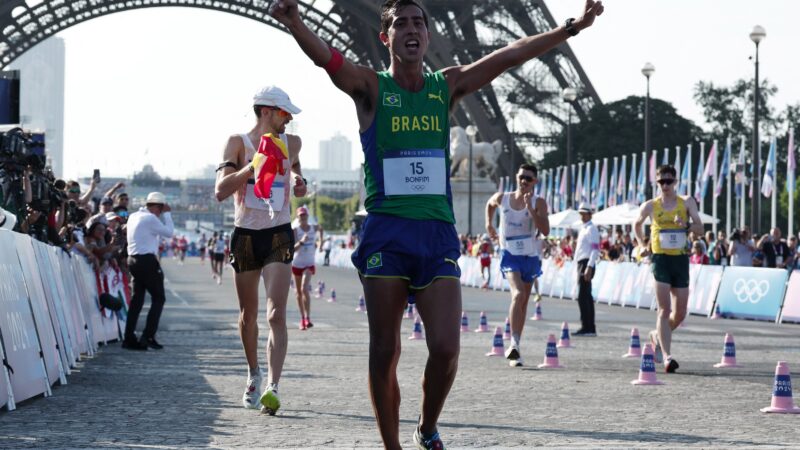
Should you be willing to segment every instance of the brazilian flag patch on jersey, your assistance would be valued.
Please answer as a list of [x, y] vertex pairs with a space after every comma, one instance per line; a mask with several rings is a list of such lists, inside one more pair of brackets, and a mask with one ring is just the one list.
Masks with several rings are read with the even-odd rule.
[[372, 269], [382, 267], [382, 253], [377, 253], [373, 254], [368, 258], [367, 263], [367, 269]]
[[399, 94], [388, 92], [384, 92], [383, 101], [383, 106], [396, 107], [401, 107], [401, 98]]

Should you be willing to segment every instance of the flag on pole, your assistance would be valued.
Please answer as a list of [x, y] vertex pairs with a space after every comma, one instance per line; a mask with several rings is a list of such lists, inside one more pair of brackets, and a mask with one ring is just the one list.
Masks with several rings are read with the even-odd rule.
[[578, 162], [577, 174], [576, 187], [574, 193], [574, 200], [577, 205], [584, 200], [582, 200], [583, 180], [583, 170], [582, 172], [583, 164]]
[[616, 199], [617, 186], [618, 172], [618, 158], [614, 156], [613, 168], [609, 184], [608, 192], [607, 201], [608, 206], [613, 206], [617, 204]]
[[582, 194], [582, 201], [591, 203], [591, 170], [592, 162], [585, 162], [584, 175]]
[[717, 180], [713, 194], [715, 198], [720, 196], [722, 191], [724, 182], [729, 175], [730, 170], [731, 146], [731, 141], [730, 136], [727, 140], [726, 147]]
[[627, 157], [623, 156], [620, 168], [618, 175], [616, 194], [615, 204], [622, 204], [625, 200], [625, 191], [626, 185], [625, 181], [626, 173], [626, 158]]
[[646, 191], [647, 175], [646, 177], [647, 166], [646, 153], [643, 153], [643, 156], [640, 165], [637, 192], [636, 203], [639, 204], [643, 203], [645, 200], [646, 194], [645, 196]]
[[712, 177], [713, 163], [716, 158], [717, 143], [718, 142], [714, 141], [708, 156], [705, 169], [702, 174], [702, 179], [700, 185], [700, 192], [699, 197], [695, 196], [699, 202], [706, 197], [705, 196], [708, 186], [708, 180]]
[[[691, 156], [691, 146], [687, 150], [687, 154], [682, 167], [680, 175], [679, 188], [678, 194], [682, 195], [687, 195], [690, 180], [689, 165], [690, 160]], [[676, 158], [676, 170], [680, 163], [680, 151], [681, 150], [677, 149], [678, 156]]]
[[649, 169], [649, 180], [651, 184], [656, 182], [657, 172], [656, 174], [657, 169], [656, 164], [656, 153], [657, 152], [653, 151], [650, 158]]
[[594, 169], [592, 173], [592, 176], [589, 196], [591, 204], [596, 206], [598, 194], [599, 178], [599, 161], [596, 160], [594, 163]]
[[669, 165], [668, 156], [669, 149], [667, 148], [665, 148], [664, 154], [662, 160], [662, 165]]
[[762, 179], [761, 194], [766, 197], [771, 197], [775, 181], [774, 177], [775, 177], [776, 140], [775, 136], [771, 139], [769, 152], [763, 180]]
[[744, 196], [744, 188], [746, 184], [745, 173], [746, 162], [745, 147], [745, 141], [743, 136], [741, 140], [740, 151], [736, 167], [735, 181], [736, 185], [735, 190], [735, 196], [738, 200]]
[[752, 158], [751, 157], [749, 184], [749, 198], [753, 198], [754, 189], [753, 187], [755, 183], [755, 151], [754, 154]]
[[608, 160], [604, 157], [603, 165], [600, 177], [600, 186], [598, 190], [598, 193], [596, 209], [599, 210], [605, 207], [606, 200], [607, 178]]
[[[701, 196], [703, 185], [703, 177], [705, 173], [704, 161], [702, 159], [702, 146], [701, 149], [701, 158], [698, 158], [698, 163], [696, 173], [694, 192], [694, 197], [698, 204], [700, 203], [703, 196]], [[713, 153], [713, 147], [709, 154]]]
[[626, 202], [632, 203], [635, 202], [637, 185], [637, 177], [636, 173], [637, 169], [633, 156], [631, 160], [631, 167], [630, 176], [628, 182], [628, 190], [626, 198]]
[[681, 195], [683, 193], [679, 191], [681, 188], [681, 181], [684, 177], [682, 171], [680, 155], [680, 148], [676, 146], [676, 155], [674, 167], [676, 171], [678, 177], [676, 181], [676, 188]]
[[794, 191], [795, 181], [795, 174], [796, 166], [794, 142], [794, 130], [793, 128], [789, 130], [788, 150], [787, 163], [787, 174], [786, 189], [788, 193]]

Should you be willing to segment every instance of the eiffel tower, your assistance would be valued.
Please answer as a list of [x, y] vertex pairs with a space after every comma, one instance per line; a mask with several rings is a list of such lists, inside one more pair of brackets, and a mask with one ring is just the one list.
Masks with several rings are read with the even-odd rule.
[[[463, 126], [474, 124], [482, 141], [502, 140], [507, 148], [498, 161], [499, 175], [509, 175], [514, 164], [530, 158], [524, 155], [535, 149], [547, 151], [555, 147], [556, 137], [564, 126], [568, 108], [572, 108], [578, 120], [585, 120], [592, 107], [602, 102], [568, 44], [563, 43], [552, 51], [502, 75], [489, 86], [465, 98], [454, 112], [452, 124]], [[470, 62], [521, 37], [537, 34], [559, 26], [542, 0], [422, 0], [430, 15], [432, 37], [426, 60], [427, 68], [436, 69]], [[284, 31], [283, 27], [267, 14], [270, 1], [264, 0], [1, 0], [0, 9], [0, 69], [41, 41], [67, 28], [98, 17], [129, 10], [159, 7], [189, 7], [215, 10], [248, 18]], [[300, 11], [308, 25], [327, 42], [341, 51], [353, 62], [376, 68], [388, 68], [388, 54], [378, 39], [380, 0], [300, 0]], [[562, 88], [573, 87], [580, 93], [574, 102], [565, 105], [560, 96]]]

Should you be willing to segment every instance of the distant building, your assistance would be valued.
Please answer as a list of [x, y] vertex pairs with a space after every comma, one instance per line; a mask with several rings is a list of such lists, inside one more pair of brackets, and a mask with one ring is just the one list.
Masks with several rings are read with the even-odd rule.
[[349, 198], [359, 193], [361, 185], [360, 176], [360, 169], [342, 170], [314, 169], [303, 169], [303, 173], [309, 184], [309, 191], [313, 191], [316, 189], [319, 194], [339, 200]]
[[320, 141], [320, 150], [319, 167], [324, 170], [341, 171], [349, 171], [352, 169], [351, 162], [352, 147], [350, 141], [340, 133], [328, 140]]
[[56, 177], [63, 178], [64, 116], [65, 67], [65, 48], [63, 39], [56, 37], [50, 37], [26, 52], [8, 66], [7, 70], [20, 70], [20, 124], [26, 130], [45, 133], [45, 151]]

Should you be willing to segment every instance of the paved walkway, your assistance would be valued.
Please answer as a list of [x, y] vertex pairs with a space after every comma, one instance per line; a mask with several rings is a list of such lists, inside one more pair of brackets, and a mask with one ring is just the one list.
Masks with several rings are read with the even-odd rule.
[[[317, 275], [338, 292], [338, 304], [316, 300], [312, 305], [315, 327], [308, 331], [296, 330], [297, 310], [291, 291], [289, 352], [281, 385], [283, 408], [274, 418], [240, 407], [246, 371], [236, 326], [237, 308], [229, 271], [222, 287], [212, 283], [209, 268], [192, 259], [183, 267], [170, 260], [164, 261], [168, 299], [158, 339], [167, 346], [164, 351], [128, 352], [115, 343], [101, 348], [96, 358], [84, 360], [65, 385], [54, 388], [54, 396], [22, 402], [14, 412], [0, 412], [0, 448], [123, 447], [127, 448], [230, 447], [380, 447], [366, 387], [367, 353], [367, 316], [354, 311], [361, 288], [352, 271], [322, 268]], [[527, 323], [522, 346], [528, 367], [511, 369], [503, 359], [484, 357], [492, 342], [491, 334], [463, 334], [459, 373], [440, 421], [440, 431], [448, 447], [699, 447], [706, 448], [800, 446], [798, 417], [762, 414], [757, 409], [769, 405], [775, 361], [784, 360], [800, 375], [800, 326], [744, 321], [714, 321], [692, 316], [676, 334], [674, 347], [682, 368], [680, 375], [659, 375], [665, 386], [634, 387], [628, 383], [637, 377], [638, 361], [619, 358], [627, 350], [630, 328], [637, 325], [643, 334], [654, 324], [654, 312], [598, 305], [599, 338], [572, 338], [576, 348], [560, 351], [564, 371], [535, 370], [543, 355], [546, 334], [557, 333], [563, 320], [570, 320], [573, 330], [578, 328], [576, 303], [546, 299], [543, 304], [544, 321]], [[403, 445], [409, 447], [419, 408], [419, 382], [426, 356], [424, 341], [404, 341], [399, 371], [403, 401], [401, 408]], [[464, 304], [474, 328], [480, 310], [485, 310], [493, 327], [505, 320], [509, 294], [464, 289]], [[712, 367], [721, 357], [724, 332], [734, 332], [741, 369], [723, 370]], [[404, 320], [402, 334], [410, 336], [411, 322]], [[266, 330], [262, 328], [261, 341], [266, 342]]]

